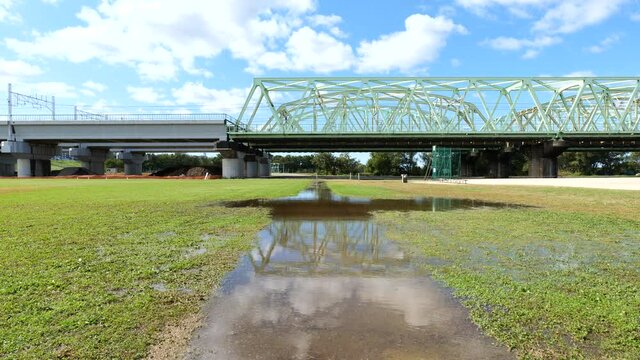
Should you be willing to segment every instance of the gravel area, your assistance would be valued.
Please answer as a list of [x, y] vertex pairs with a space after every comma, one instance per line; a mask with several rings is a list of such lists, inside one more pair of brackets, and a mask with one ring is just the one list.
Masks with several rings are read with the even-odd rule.
[[519, 178], [497, 179], [471, 179], [467, 180], [467, 184], [480, 185], [511, 185], [567, 187], [596, 188], [604, 189], [627, 190], [633, 190], [640, 191], [640, 177], [572, 177], [570, 178]]

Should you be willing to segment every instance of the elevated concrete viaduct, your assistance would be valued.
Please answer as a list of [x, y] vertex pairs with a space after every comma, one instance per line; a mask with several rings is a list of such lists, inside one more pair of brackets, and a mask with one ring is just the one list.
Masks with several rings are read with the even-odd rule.
[[201, 151], [205, 149], [213, 151], [216, 142], [227, 139], [227, 123], [230, 119], [225, 115], [220, 114], [172, 115], [161, 115], [122, 114], [110, 115], [112, 119], [90, 120], [68, 120], [70, 116], [58, 115], [55, 119], [43, 120], [41, 116], [14, 116], [12, 127], [8, 128], [8, 120], [0, 124], [1, 156], [0, 175], [8, 176], [16, 172], [19, 177], [38, 176], [47, 176], [50, 172], [50, 158], [60, 154], [60, 148], [70, 148], [70, 155], [81, 161], [83, 166], [98, 174], [104, 174], [104, 163], [111, 151], [118, 151], [119, 157], [124, 161], [126, 174], [141, 174], [145, 153], [150, 151], [159, 152]]
[[0, 123], [0, 141], [5, 133], [0, 160], [0, 175], [17, 172], [19, 176], [46, 175], [50, 168], [49, 158], [57, 153], [60, 146], [74, 147], [70, 153], [95, 173], [102, 173], [108, 152], [117, 152], [129, 174], [140, 173], [145, 154], [151, 152], [220, 152], [223, 157], [223, 177], [236, 178], [263, 176], [269, 173], [269, 157], [266, 152], [430, 151], [433, 146], [468, 149], [462, 160], [462, 174], [473, 174], [473, 163], [479, 154], [489, 161], [489, 177], [508, 177], [512, 154], [520, 151], [530, 159], [529, 175], [533, 177], [556, 177], [558, 173], [557, 157], [565, 151], [640, 151], [640, 77], [463, 77], [449, 78], [390, 77], [256, 78], [237, 120], [222, 114], [138, 114], [88, 115], [92, 119], [78, 118], [78, 114], [47, 116], [15, 116]]

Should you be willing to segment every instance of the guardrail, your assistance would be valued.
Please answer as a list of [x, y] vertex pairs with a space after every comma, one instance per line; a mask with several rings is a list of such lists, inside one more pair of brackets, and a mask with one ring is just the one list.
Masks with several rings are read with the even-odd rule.
[[[182, 120], [187, 121], [206, 121], [215, 120], [231, 122], [235, 125], [237, 120], [228, 114], [220, 113], [176, 114], [158, 114], [160, 113], [150, 114], [137, 113], [131, 114], [121, 114], [117, 113], [111, 114], [97, 114], [81, 113], [79, 112], [74, 114], [55, 114], [55, 118], [52, 114], [16, 114], [12, 115], [13, 121], [79, 121], [83, 120], [100, 121], [178, 121]], [[9, 115], [0, 115], [0, 121], [5, 122], [9, 120]]]

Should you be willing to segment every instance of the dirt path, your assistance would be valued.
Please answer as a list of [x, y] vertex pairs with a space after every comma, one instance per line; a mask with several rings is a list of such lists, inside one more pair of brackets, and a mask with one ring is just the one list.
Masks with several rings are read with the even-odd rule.
[[585, 177], [583, 178], [578, 177], [574, 178], [519, 178], [497, 179], [471, 179], [467, 180], [467, 184], [478, 185], [511, 185], [569, 187], [593, 188], [623, 190], [631, 190], [640, 191], [640, 177]]

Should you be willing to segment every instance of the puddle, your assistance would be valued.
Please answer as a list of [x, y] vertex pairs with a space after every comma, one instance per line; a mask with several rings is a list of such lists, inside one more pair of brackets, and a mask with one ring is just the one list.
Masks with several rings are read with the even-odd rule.
[[198, 256], [203, 255], [207, 253], [207, 249], [204, 246], [200, 246], [196, 248], [189, 249], [184, 255], [185, 258], [192, 258]]
[[150, 287], [154, 290], [160, 292], [165, 292], [168, 290], [166, 286], [166, 284], [162, 283], [155, 283], [150, 285]]
[[506, 349], [496, 346], [469, 321], [467, 312], [450, 294], [422, 272], [416, 264], [426, 260], [412, 257], [384, 237], [384, 229], [370, 219], [370, 212], [380, 210], [439, 211], [501, 205], [461, 200], [439, 199], [395, 200], [368, 200], [344, 198], [331, 194], [323, 185], [302, 192], [299, 196], [271, 201], [252, 201], [229, 203], [228, 206], [265, 206], [270, 208], [273, 218], [271, 225], [259, 233], [257, 245], [240, 262], [237, 268], [226, 276], [208, 308], [204, 324], [192, 337], [187, 359], [432, 359], [436, 358], [485, 359], [514, 358]]
[[229, 207], [265, 207], [270, 209], [273, 219], [300, 219], [311, 220], [336, 218], [341, 219], [365, 219], [371, 217], [371, 213], [375, 211], [446, 211], [464, 209], [497, 208], [508, 208], [523, 207], [517, 205], [489, 202], [477, 200], [444, 198], [422, 197], [410, 199], [373, 199], [346, 197], [334, 194], [322, 183], [317, 183], [315, 186], [303, 191], [296, 196], [270, 200], [256, 199], [223, 203]]

